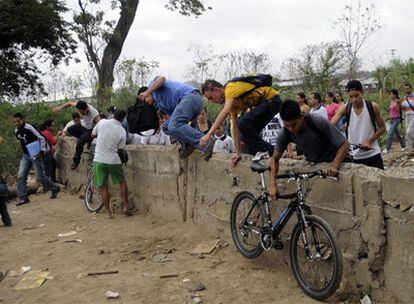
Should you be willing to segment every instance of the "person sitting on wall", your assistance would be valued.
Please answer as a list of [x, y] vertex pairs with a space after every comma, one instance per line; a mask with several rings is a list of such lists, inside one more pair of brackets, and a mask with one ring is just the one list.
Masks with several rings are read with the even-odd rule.
[[284, 123], [284, 127], [278, 138], [273, 154], [270, 160], [269, 193], [271, 198], [275, 199], [277, 195], [277, 182], [276, 177], [279, 170], [279, 161], [286, 150], [289, 143], [293, 142], [297, 144], [303, 152], [306, 159], [313, 163], [329, 162], [327, 173], [330, 176], [337, 176], [341, 164], [347, 155], [350, 145], [347, 139], [343, 136], [339, 130], [326, 119], [314, 114], [303, 114], [298, 104], [292, 100], [287, 100], [281, 105], [280, 115]]

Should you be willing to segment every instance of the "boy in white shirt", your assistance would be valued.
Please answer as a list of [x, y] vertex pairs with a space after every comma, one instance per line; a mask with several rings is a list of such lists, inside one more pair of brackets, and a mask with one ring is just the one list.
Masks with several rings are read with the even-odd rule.
[[227, 155], [231, 154], [232, 153], [236, 153], [236, 148], [233, 139], [229, 136], [226, 135], [224, 131], [225, 130], [224, 123], [224, 121], [217, 129], [214, 134], [214, 135], [216, 139], [213, 149], [213, 153], [223, 153]]

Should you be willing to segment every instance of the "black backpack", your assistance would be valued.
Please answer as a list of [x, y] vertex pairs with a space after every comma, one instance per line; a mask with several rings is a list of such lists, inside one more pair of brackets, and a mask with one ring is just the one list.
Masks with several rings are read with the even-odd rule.
[[134, 106], [128, 108], [127, 115], [128, 129], [130, 133], [138, 133], [152, 129], [158, 129], [159, 125], [159, 122], [157, 113], [157, 109], [153, 106], [148, 105], [143, 102], [137, 101]]
[[[374, 134], [377, 130], [377, 127], [375, 113], [373, 107], [373, 105], [371, 101], [365, 101], [365, 104], [369, 113], [370, 119], [372, 124], [374, 128]], [[345, 115], [347, 124], [346, 135], [348, 139], [348, 131], [351, 114], [352, 104], [351, 102], [348, 102], [347, 106], [346, 104], [346, 108]]]
[[236, 77], [227, 82], [226, 85], [231, 82], [242, 82], [249, 83], [255, 86], [251, 89], [238, 96], [239, 99], [248, 95], [256, 89], [260, 87], [271, 87], [273, 82], [273, 78], [271, 75], [267, 74], [255, 74], [257, 75], [244, 76]]

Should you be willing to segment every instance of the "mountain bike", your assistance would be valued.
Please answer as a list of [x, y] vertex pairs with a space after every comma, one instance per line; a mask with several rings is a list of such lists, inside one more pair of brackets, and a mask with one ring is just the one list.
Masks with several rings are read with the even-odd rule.
[[85, 191], [85, 195], [84, 202], [87, 210], [93, 213], [98, 213], [102, 209], [104, 205], [100, 192], [95, 188], [94, 183], [93, 165], [94, 153], [94, 149], [92, 146], [88, 153], [87, 151], [88, 157], [88, 162], [87, 177]]
[[305, 201], [312, 188], [311, 179], [315, 177], [328, 178], [321, 170], [316, 171], [297, 173], [289, 171], [276, 177], [280, 179], [288, 179], [296, 182], [296, 192], [287, 194], [279, 194], [278, 198], [291, 200], [289, 204], [276, 221], [272, 221], [269, 203], [269, 195], [265, 181], [264, 173], [269, 170], [269, 166], [262, 164], [261, 160], [269, 158], [262, 154], [253, 158], [251, 170], [260, 174], [261, 178], [261, 192], [257, 197], [250, 192], [244, 191], [236, 196], [232, 204], [230, 220], [232, 237], [238, 251], [243, 256], [250, 259], [258, 257], [265, 250], [282, 249], [283, 245], [278, 237], [292, 215], [296, 214], [297, 221], [291, 233], [290, 240], [289, 256], [294, 277], [305, 294], [317, 300], [324, 300], [330, 297], [338, 288], [342, 279], [343, 266], [342, 253], [338, 245], [334, 232], [327, 222], [319, 216], [313, 215], [311, 208]]

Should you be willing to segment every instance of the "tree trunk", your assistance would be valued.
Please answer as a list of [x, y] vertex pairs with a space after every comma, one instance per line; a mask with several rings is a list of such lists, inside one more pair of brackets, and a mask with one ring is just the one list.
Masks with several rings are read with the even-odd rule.
[[139, 0], [122, 0], [121, 3], [121, 9], [120, 16], [115, 29], [106, 47], [105, 47], [98, 76], [97, 104], [98, 108], [110, 105], [111, 99], [112, 88], [114, 80], [114, 67], [121, 53], [122, 49], [124, 43], [130, 28], [134, 20], [139, 2]]

